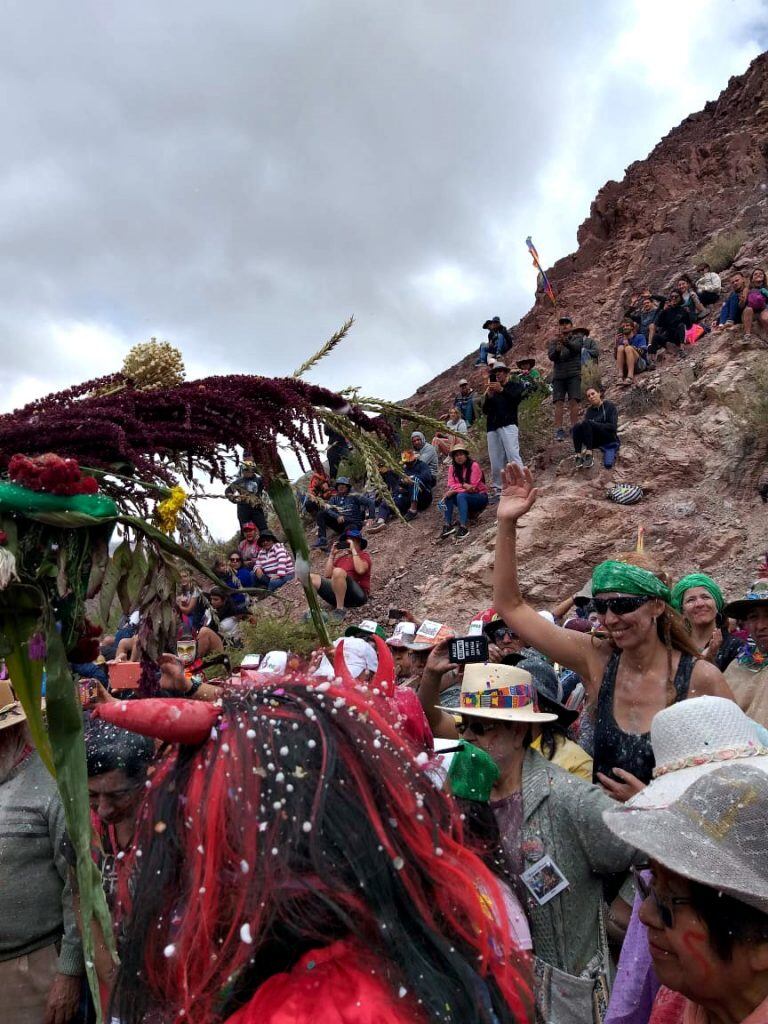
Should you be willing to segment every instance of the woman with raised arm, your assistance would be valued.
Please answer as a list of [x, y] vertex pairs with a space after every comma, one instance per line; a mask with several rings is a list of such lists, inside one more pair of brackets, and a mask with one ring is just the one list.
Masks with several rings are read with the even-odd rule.
[[516, 539], [517, 521], [530, 510], [538, 496], [530, 471], [509, 463], [503, 474], [503, 489], [497, 513], [498, 522], [494, 577], [494, 607], [505, 622], [530, 646], [578, 674], [584, 681], [588, 702], [597, 705], [594, 759], [594, 776], [616, 799], [625, 800], [650, 779], [655, 764], [648, 731], [654, 715], [668, 705], [689, 697], [709, 695], [733, 698], [720, 670], [700, 657], [679, 617], [672, 608], [669, 588], [650, 571], [624, 562], [605, 561], [594, 570], [592, 579], [593, 601], [607, 637], [603, 639], [558, 627], [538, 614], [522, 597], [517, 574]]

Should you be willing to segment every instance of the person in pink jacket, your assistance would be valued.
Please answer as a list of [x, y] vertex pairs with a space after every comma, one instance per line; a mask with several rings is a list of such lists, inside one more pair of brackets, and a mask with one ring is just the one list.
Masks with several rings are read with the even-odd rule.
[[[488, 491], [482, 468], [471, 456], [466, 445], [460, 442], [453, 446], [450, 453], [451, 463], [447, 476], [448, 490], [444, 498], [445, 512], [445, 522], [440, 539], [450, 536], [456, 531], [459, 541], [469, 534], [468, 524], [470, 514], [480, 512], [488, 505]], [[453, 521], [457, 508], [459, 521], [458, 530]]]

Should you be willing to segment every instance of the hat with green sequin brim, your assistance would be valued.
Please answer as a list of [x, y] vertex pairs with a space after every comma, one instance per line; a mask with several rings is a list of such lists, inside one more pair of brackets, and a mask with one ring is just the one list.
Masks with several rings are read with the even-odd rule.
[[744, 619], [748, 614], [750, 610], [756, 607], [768, 605], [768, 579], [762, 578], [754, 581], [744, 599], [733, 600], [724, 606], [723, 613], [727, 616], [737, 619]]
[[[512, 666], [492, 663], [469, 663], [465, 667], [458, 707], [450, 709], [450, 714], [509, 722], [536, 723], [556, 722], [558, 715], [539, 711], [537, 693], [530, 673]], [[439, 706], [438, 710], [446, 711], [445, 706]]]

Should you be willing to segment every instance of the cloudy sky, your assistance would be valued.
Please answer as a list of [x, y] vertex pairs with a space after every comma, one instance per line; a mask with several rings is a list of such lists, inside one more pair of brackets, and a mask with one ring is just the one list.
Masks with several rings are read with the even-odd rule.
[[0, 4], [0, 129], [5, 143], [0, 172], [0, 408], [12, 408], [31, 396], [118, 368], [129, 345], [155, 334], [180, 346], [192, 375], [220, 372], [289, 373], [352, 312], [359, 322], [348, 340], [312, 377], [334, 388], [358, 382], [369, 393], [401, 398], [479, 343], [481, 321], [497, 313], [513, 324], [530, 304], [535, 278], [523, 242], [530, 232], [547, 264], [570, 251], [597, 188], [650, 150], [678, 121], [713, 97], [768, 44], [768, 0], [749, 3], [571, 0], [398, 0], [388, 5], [362, 0], [299, 0], [283, 3], [183, 0]]

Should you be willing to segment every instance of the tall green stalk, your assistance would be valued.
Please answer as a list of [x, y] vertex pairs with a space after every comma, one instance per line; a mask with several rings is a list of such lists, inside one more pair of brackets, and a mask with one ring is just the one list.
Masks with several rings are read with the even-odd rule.
[[296, 567], [296, 574], [303, 588], [315, 629], [322, 646], [329, 647], [331, 642], [315, 591], [310, 581], [309, 547], [298, 510], [294, 493], [283, 464], [283, 473], [273, 476], [267, 488], [269, 496], [293, 553]]

